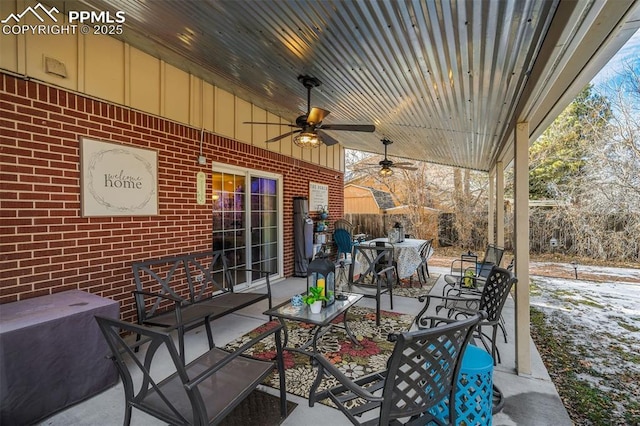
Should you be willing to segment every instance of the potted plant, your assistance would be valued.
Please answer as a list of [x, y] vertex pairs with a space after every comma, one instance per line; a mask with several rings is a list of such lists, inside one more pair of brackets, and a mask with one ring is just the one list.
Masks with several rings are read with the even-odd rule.
[[310, 287], [308, 292], [303, 298], [303, 302], [309, 306], [312, 313], [319, 313], [321, 310], [323, 301], [329, 301], [329, 298], [323, 294], [325, 289], [322, 287]]
[[328, 207], [326, 206], [319, 205], [318, 208], [318, 213], [320, 217], [321, 220], [325, 220], [328, 219], [329, 214], [328, 209]]

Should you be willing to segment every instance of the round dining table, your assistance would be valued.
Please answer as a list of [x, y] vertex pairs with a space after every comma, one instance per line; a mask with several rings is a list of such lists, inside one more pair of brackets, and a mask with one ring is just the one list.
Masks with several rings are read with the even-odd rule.
[[400, 279], [408, 278], [412, 276], [421, 263], [420, 248], [428, 240], [406, 238], [401, 242], [389, 243], [389, 238], [375, 238], [377, 239], [368, 240], [359, 244], [369, 244], [374, 245], [378, 242], [382, 242], [390, 244], [394, 247], [394, 259], [397, 264], [398, 275]]

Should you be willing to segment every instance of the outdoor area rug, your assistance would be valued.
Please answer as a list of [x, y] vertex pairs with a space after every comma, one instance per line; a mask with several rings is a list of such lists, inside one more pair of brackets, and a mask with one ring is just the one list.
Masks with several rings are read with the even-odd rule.
[[[244, 426], [249, 425], [278, 426], [285, 420], [280, 417], [280, 398], [259, 390], [254, 390], [228, 415], [221, 421], [220, 426]], [[295, 402], [287, 401], [287, 413], [290, 414], [297, 406]]]
[[394, 287], [393, 292], [394, 296], [399, 296], [413, 298], [417, 298], [420, 296], [427, 295], [431, 289], [435, 284], [440, 275], [438, 274], [431, 273], [429, 278], [427, 278], [427, 282], [420, 287], [420, 283], [416, 277], [411, 282], [408, 278], [402, 279], [399, 287]]
[[[344, 374], [354, 379], [376, 371], [385, 369], [387, 360], [391, 354], [394, 344], [386, 340], [389, 333], [407, 331], [411, 325], [413, 319], [412, 315], [381, 311], [380, 327], [375, 325], [375, 309], [355, 306], [349, 309], [347, 318], [350, 329], [361, 345], [355, 345], [341, 328], [334, 327], [318, 341], [318, 351], [338, 367]], [[285, 350], [284, 357], [287, 392], [307, 399], [312, 383], [316, 376], [316, 369], [311, 366], [309, 356], [293, 351]], [[289, 333], [288, 347], [297, 347], [311, 339], [312, 324], [287, 321]], [[275, 347], [274, 338], [269, 338], [253, 347], [253, 356], [264, 359], [272, 359], [275, 355]], [[227, 345], [226, 349], [235, 349], [247, 341], [279, 323], [278, 321], [272, 321], [257, 328]], [[270, 387], [278, 388], [278, 375], [276, 371], [264, 383]], [[336, 385], [335, 379], [325, 378], [320, 386], [320, 390]], [[338, 317], [333, 323], [342, 324], [342, 317]], [[332, 405], [328, 400], [320, 401], [327, 405]]]

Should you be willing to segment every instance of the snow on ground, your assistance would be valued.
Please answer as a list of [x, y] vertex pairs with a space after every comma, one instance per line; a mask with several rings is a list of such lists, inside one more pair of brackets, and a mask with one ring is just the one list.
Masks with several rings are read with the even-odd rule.
[[[612, 316], [620, 316], [636, 322], [636, 326], [640, 329], [640, 284], [623, 282], [608, 282], [568, 279], [552, 277], [532, 276], [534, 286], [531, 290], [531, 304], [562, 309], [571, 313], [571, 317], [586, 317], [581, 320], [593, 322], [595, 325], [601, 323], [604, 318]], [[541, 290], [536, 292], [536, 287]]]
[[[579, 378], [604, 392], [618, 394], [613, 399], [617, 401], [618, 411], [622, 419], [627, 406], [623, 401], [637, 401], [640, 393], [640, 317], [640, 269], [579, 266], [578, 273], [589, 270], [594, 279], [600, 280], [605, 273], [611, 279], [602, 281], [580, 280], [532, 275], [531, 282], [530, 305], [544, 312], [547, 323], [571, 342], [571, 353], [585, 369]], [[559, 266], [573, 268], [566, 264], [553, 264]], [[625, 281], [619, 281], [622, 276]]]
[[[640, 269], [597, 266], [577, 264], [578, 279], [585, 275], [607, 278], [614, 281], [623, 281], [640, 283]], [[544, 262], [530, 262], [534, 270], [540, 270], [544, 271], [545, 269], [561, 271], [565, 273], [569, 276], [574, 276], [575, 272], [574, 266], [568, 263]]]

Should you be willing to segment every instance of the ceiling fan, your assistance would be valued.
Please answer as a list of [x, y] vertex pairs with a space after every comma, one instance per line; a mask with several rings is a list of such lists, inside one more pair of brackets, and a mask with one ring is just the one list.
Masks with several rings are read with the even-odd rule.
[[381, 140], [384, 146], [384, 159], [380, 161], [377, 165], [371, 164], [364, 165], [365, 168], [370, 167], [374, 167], [381, 166], [381, 168], [378, 172], [380, 176], [385, 177], [391, 176], [393, 173], [393, 168], [408, 170], [417, 170], [417, 167], [413, 166], [413, 164], [408, 162], [394, 162], [388, 159], [387, 154], [387, 146], [393, 143], [389, 138], [385, 138]]
[[[368, 132], [375, 132], [375, 126], [367, 124], [322, 124], [323, 119], [329, 115], [330, 111], [315, 107], [311, 108], [311, 89], [318, 86], [322, 83], [316, 78], [305, 75], [301, 75], [297, 78], [307, 90], [307, 113], [297, 117], [294, 124], [288, 124], [289, 127], [297, 128], [299, 130], [293, 130], [270, 139], [266, 141], [268, 143], [277, 141], [294, 134], [298, 133], [294, 138], [294, 143], [300, 147], [309, 148], [313, 148], [317, 147], [322, 143], [328, 146], [338, 143], [338, 141], [322, 131], [324, 130]], [[243, 122], [247, 124], [282, 125], [281, 123], [261, 122]]]

